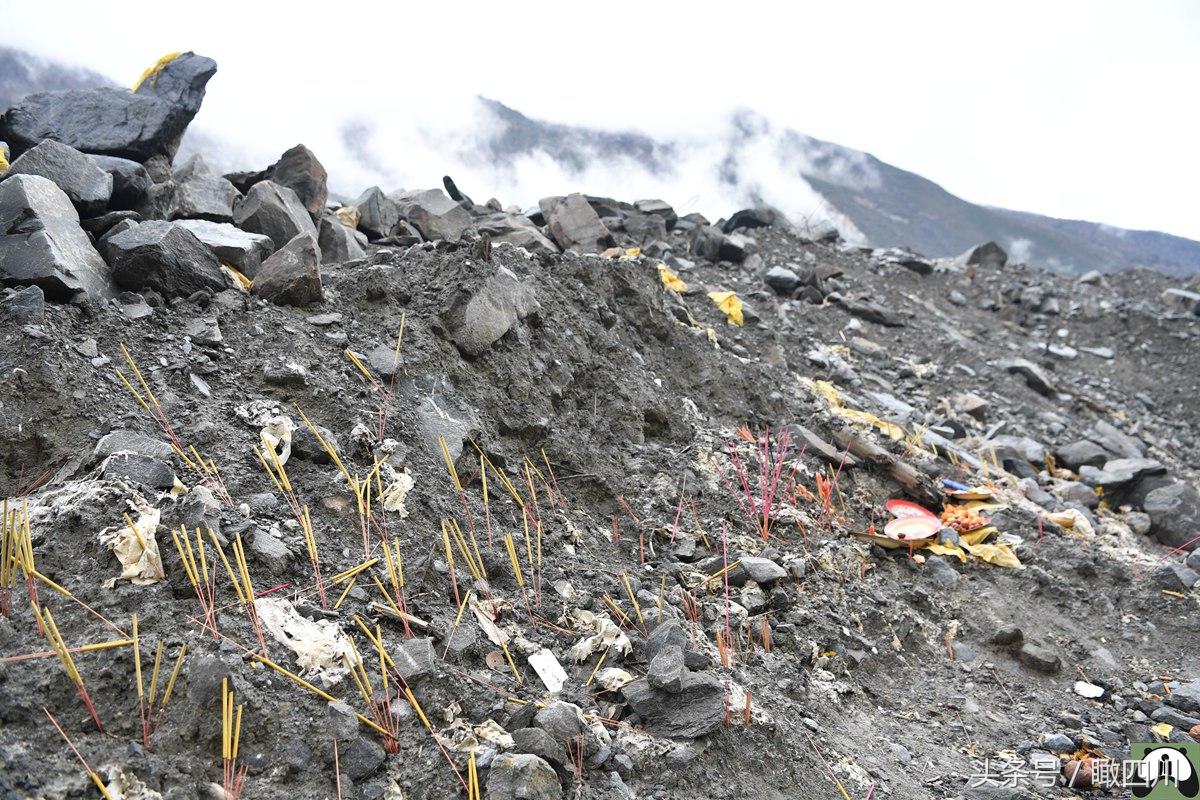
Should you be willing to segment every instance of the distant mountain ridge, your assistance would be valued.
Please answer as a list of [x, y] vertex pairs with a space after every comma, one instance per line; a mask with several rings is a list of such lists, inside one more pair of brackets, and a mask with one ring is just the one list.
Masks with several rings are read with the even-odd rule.
[[[952, 257], [981, 242], [995, 240], [1016, 260], [1061, 272], [1110, 271], [1141, 266], [1174, 275], [1200, 274], [1200, 242], [1159, 232], [1125, 230], [1098, 223], [1055, 218], [969, 203], [924, 177], [883, 162], [872, 155], [777, 126], [759, 114], [743, 110], [729, 115], [723, 126], [693, 138], [657, 138], [640, 132], [604, 130], [531, 118], [495, 100], [480, 97], [474, 130], [456, 131], [452, 138], [418, 130], [430, 157], [448, 172], [469, 167], [477, 183], [467, 188], [531, 204], [540, 196], [576, 190], [597, 192], [597, 176], [619, 184], [621, 176], [636, 175], [641, 189], [681, 205], [694, 195], [704, 198], [699, 210], [710, 215], [723, 209], [704, 207], [718, 197], [727, 210], [760, 202], [776, 205], [796, 221], [831, 220], [849, 241], [880, 247], [906, 247], [931, 257]], [[336, 185], [339, 165], [390, 188], [404, 179], [404, 164], [395, 164], [394, 129], [373, 113], [333, 121], [340, 152], [321, 152]], [[31, 92], [115, 85], [104, 76], [0, 45], [0, 113]], [[185, 138], [180, 157], [202, 150], [215, 168], [233, 169], [261, 168], [234, 148], [220, 147], [220, 136], [195, 125]], [[551, 163], [557, 171], [542, 182], [539, 167]], [[422, 127], [406, 114], [390, 124]], [[518, 192], [518, 176], [539, 176], [535, 186], [527, 178]], [[345, 186], [355, 195], [364, 186]]]

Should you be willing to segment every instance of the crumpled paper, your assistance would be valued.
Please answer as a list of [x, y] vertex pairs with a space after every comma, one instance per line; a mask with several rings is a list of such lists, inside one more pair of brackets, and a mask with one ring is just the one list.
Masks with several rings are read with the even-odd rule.
[[138, 494], [134, 494], [128, 503], [135, 516], [132, 528], [123, 521], [121, 525], [103, 529], [99, 535], [99, 542], [115, 554], [122, 566], [122, 573], [108, 583], [115, 586], [116, 580], [128, 580], [135, 585], [149, 585], [165, 579], [165, 574], [155, 535], [162, 514]]
[[408, 512], [405, 503], [408, 494], [415, 487], [415, 482], [406, 469], [402, 472], [397, 470], [389, 464], [381, 462], [380, 467], [382, 480], [385, 485], [382, 497], [385, 510], [398, 513], [401, 518], [407, 518]]
[[280, 464], [286, 464], [290, 456], [292, 443], [292, 436], [297, 427], [290, 417], [283, 415], [278, 415], [269, 418], [260, 431], [260, 437], [264, 450], [272, 450], [277, 454]]
[[260, 623], [272, 637], [295, 653], [301, 677], [308, 679], [317, 678], [327, 687], [342, 681], [356, 660], [352, 644], [340, 626], [327, 620], [311, 620], [299, 614], [289, 600], [281, 598], [265, 597], [255, 600], [254, 605]]
[[585, 637], [570, 648], [569, 655], [577, 663], [581, 662], [597, 651], [615, 648], [623, 655], [631, 650], [632, 644], [624, 632], [605, 614], [596, 614], [584, 609], [573, 609], [570, 614], [571, 619], [577, 629], [594, 631], [592, 635]]

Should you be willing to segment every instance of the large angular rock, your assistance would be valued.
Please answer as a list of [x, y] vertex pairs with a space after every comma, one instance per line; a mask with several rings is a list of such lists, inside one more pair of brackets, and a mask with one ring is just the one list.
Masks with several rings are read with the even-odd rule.
[[562, 800], [562, 786], [553, 768], [545, 760], [534, 754], [503, 753], [492, 760], [488, 773], [484, 799], [489, 800]]
[[723, 724], [725, 713], [725, 686], [718, 677], [708, 672], [687, 672], [682, 678], [678, 691], [666, 691], [655, 688], [644, 678], [626, 685], [621, 690], [631, 710], [641, 718], [645, 728], [655, 735], [673, 738], [695, 739], [712, 732]]
[[707, 225], [694, 227], [689, 236], [689, 252], [695, 257], [709, 261], [718, 261], [721, 247], [726, 238], [719, 227]]
[[174, 172], [173, 178], [175, 182], [169, 219], [198, 219], [216, 222], [232, 222], [234, 205], [241, 196], [231, 182], [213, 172], [200, 155], [196, 154]]
[[142, 164], [128, 159], [110, 156], [92, 155], [90, 157], [97, 166], [111, 176], [113, 184], [111, 197], [109, 201], [109, 208], [115, 210], [130, 210], [142, 204], [153, 184], [149, 174]]
[[172, 158], [187, 127], [199, 109], [204, 96], [204, 86], [216, 71], [216, 62], [188, 51], [175, 58], [141, 82], [135, 92], [111, 88], [36, 93], [28, 96], [0, 117], [0, 137], [19, 155], [46, 139], [53, 139], [86, 153], [117, 156], [143, 162], [156, 155]]
[[614, 245], [613, 237], [584, 195], [576, 193], [563, 197], [550, 197], [539, 200], [539, 206], [547, 224], [551, 236], [562, 249], [573, 249], [582, 253], [600, 253]]
[[990, 241], [973, 247], [959, 256], [957, 260], [962, 264], [967, 266], [1000, 269], [1006, 265], [1008, 257], [1006, 252], [995, 242]]
[[113, 178], [86, 155], [71, 147], [53, 140], [45, 140], [24, 153], [12, 163], [6, 176], [10, 177], [21, 174], [41, 176], [54, 182], [68, 197], [82, 217], [93, 217], [105, 213], [113, 191]]
[[396, 198], [401, 216], [420, 232], [423, 238], [428, 241], [437, 240], [456, 242], [460, 240], [464, 231], [471, 225], [471, 216], [461, 205], [450, 198], [440, 188], [402, 194]]
[[[365, 257], [366, 253], [363, 245], [367, 240], [361, 233], [346, 226], [335, 217], [327, 216], [321, 219], [319, 227], [319, 243], [322, 265], [337, 264]], [[361, 243], [358, 237], [362, 237]]]
[[312, 152], [302, 144], [298, 144], [283, 153], [279, 160], [266, 171], [266, 177], [279, 185], [291, 188], [308, 211], [314, 222], [319, 220], [323, 212], [328, 197], [327, 184], [327, 171]]
[[792, 227], [782, 211], [771, 206], [764, 205], [753, 208], [738, 210], [727, 220], [722, 228], [723, 233], [731, 233], [738, 229], [748, 229], [762, 227], [778, 227], [787, 228]]
[[1099, 467], [1109, 460], [1109, 455], [1106, 450], [1094, 442], [1085, 439], [1070, 443], [1058, 449], [1056, 455], [1058, 460], [1063, 466], [1076, 471], [1083, 466], [1090, 466]]
[[522, 215], [496, 212], [475, 220], [475, 227], [480, 234], [490, 236], [493, 244], [507, 243], [523, 248], [531, 254], [552, 254], [560, 252], [558, 246], [547, 237], [542, 232], [529, 218]]
[[280, 249], [301, 234], [309, 234], [316, 240], [317, 230], [307, 210], [293, 190], [268, 180], [256, 183], [236, 206], [233, 215], [233, 222], [243, 230], [267, 236], [271, 239], [276, 249]]
[[219, 292], [228, 287], [215, 254], [188, 230], [171, 222], [153, 220], [140, 223], [133, 227], [106, 238], [103, 244], [105, 255], [111, 268], [113, 281], [121, 288], [132, 291], [152, 289], [166, 297], [187, 296], [202, 290]]
[[8, 286], [39, 286], [49, 299], [62, 301], [81, 291], [96, 300], [113, 294], [109, 269], [80, 226], [78, 214], [67, 195], [49, 179], [35, 175], [17, 175], [0, 182], [0, 282]]
[[316, 238], [310, 234], [300, 234], [263, 262], [251, 287], [252, 293], [279, 305], [302, 306], [321, 301], [323, 297], [320, 268], [320, 254]]
[[1057, 388], [1055, 383], [1048, 372], [1034, 362], [1021, 358], [1002, 361], [1000, 365], [1009, 372], [1016, 373], [1022, 375], [1029, 386], [1040, 394], [1052, 397], [1057, 393]]
[[[1144, 509], [1150, 516], [1152, 522], [1151, 535], [1163, 544], [1172, 547], [1180, 547], [1200, 535], [1200, 493], [1190, 484], [1181, 481], [1149, 491], [1144, 502]], [[1188, 549], [1198, 549], [1200, 543], [1192, 541]]]
[[400, 211], [397, 203], [387, 196], [379, 187], [375, 186], [365, 190], [351, 205], [359, 210], [360, 216], [358, 227], [371, 241], [384, 238], [391, 234], [392, 230], [400, 220]]
[[495, 275], [489, 278], [479, 290], [460, 299], [447, 314], [445, 321], [449, 337], [467, 356], [477, 356], [483, 353], [508, 332], [520, 320], [540, 309], [533, 286], [522, 282], [514, 273], [501, 266]]
[[673, 228], [678, 218], [676, 211], [668, 204], [664, 201], [657, 199], [638, 200], [634, 204], [635, 209], [642, 214], [650, 215], [658, 217], [662, 220], [666, 229], [669, 230]]
[[231, 265], [248, 278], [255, 278], [262, 262], [274, 252], [274, 244], [269, 237], [243, 230], [231, 224], [204, 220], [179, 220], [175, 224], [188, 230], [199, 240], [213, 250], [218, 259]]

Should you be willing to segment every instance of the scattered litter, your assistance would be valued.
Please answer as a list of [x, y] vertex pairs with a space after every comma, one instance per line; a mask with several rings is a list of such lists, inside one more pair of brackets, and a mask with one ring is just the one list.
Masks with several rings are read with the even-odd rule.
[[740, 327], [744, 325], [743, 306], [741, 299], [732, 291], [715, 291], [707, 293], [718, 309], [726, 314], [727, 322]]
[[1095, 536], [1095, 531], [1088, 519], [1076, 508], [1068, 508], [1059, 512], [1047, 514], [1046, 519], [1074, 535], [1085, 537]]
[[382, 496], [384, 507], [387, 511], [396, 512], [403, 518], [407, 518], [408, 514], [405, 504], [407, 496], [416, 484], [407, 470], [399, 471], [386, 462], [381, 462], [379, 466], [381, 477], [385, 479], [387, 484]]
[[619, 668], [611, 667], [602, 670], [597, 673], [593, 682], [602, 688], [607, 691], [614, 691], [637, 679], [632, 673]]
[[878, 430], [894, 440], [904, 439], [905, 434], [903, 428], [895, 423], [888, 422], [869, 412], [847, 408], [839, 391], [831, 382], [819, 380], [812, 380], [811, 385], [813, 391], [827, 402], [834, 413], [844, 418], [864, 423]]
[[165, 574], [155, 535], [161, 515], [159, 510], [150, 506], [140, 495], [134, 494], [128, 505], [137, 516], [137, 520], [132, 520], [126, 515], [128, 522], [100, 531], [99, 542], [115, 554], [122, 566], [121, 574], [107, 583], [111, 587], [118, 580], [128, 580], [135, 585], [149, 585], [164, 579]]
[[295, 653], [301, 676], [305, 678], [317, 678], [327, 687], [339, 683], [355, 662], [353, 646], [338, 624], [325, 620], [313, 621], [302, 616], [287, 599], [273, 597], [255, 599], [254, 606], [260, 622], [276, 640], [290, 649]]
[[278, 415], [269, 418], [260, 432], [261, 441], [264, 448], [272, 450], [278, 455], [280, 464], [286, 464], [291, 454], [292, 435], [296, 429], [295, 423], [287, 415]]
[[607, 615], [597, 614], [584, 609], [577, 609], [570, 611], [570, 618], [578, 630], [594, 630], [593, 635], [586, 636], [570, 648], [569, 655], [577, 663], [582, 662], [596, 652], [614, 647], [620, 654], [625, 655], [630, 652], [632, 645], [627, 635], [616, 626]]
[[688, 290], [687, 284], [683, 281], [664, 264], [660, 263], [658, 267], [659, 276], [664, 287], [677, 293], [682, 293]]
[[566, 682], [568, 677], [553, 652], [548, 649], [542, 648], [526, 658], [550, 693], [556, 693], [561, 691]]

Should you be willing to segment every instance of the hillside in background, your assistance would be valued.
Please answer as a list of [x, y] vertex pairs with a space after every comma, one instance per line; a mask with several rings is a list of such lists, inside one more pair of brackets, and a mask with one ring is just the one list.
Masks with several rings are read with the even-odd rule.
[[[996, 240], [1019, 261], [1065, 273], [1145, 267], [1177, 276], [1200, 272], [1200, 242], [1159, 232], [1126, 230], [1099, 223], [1059, 219], [975, 204], [959, 198], [928, 179], [886, 163], [866, 153], [778, 127], [760, 115], [745, 110], [730, 114], [723, 125], [688, 138], [660, 139], [639, 132], [603, 130], [531, 118], [497, 101], [479, 97], [467, 121], [453, 131], [405, 113], [377, 109], [310, 124], [337, 126], [330, 136], [337, 150], [322, 148], [333, 190], [356, 191], [370, 181], [390, 191], [424, 180], [430, 163], [462, 180], [473, 192], [532, 207], [541, 196], [582, 189], [611, 195], [641, 193], [713, 216], [760, 203], [775, 205], [796, 221], [832, 221], [850, 242], [882, 247], [905, 247], [932, 257], [955, 256], [981, 241]], [[107, 78], [85, 69], [70, 67], [12, 48], [0, 46], [0, 110], [31, 92], [113, 84]], [[228, 171], [260, 168], [251, 142], [234, 146], [200, 122], [189, 131], [181, 153], [203, 152], [214, 167]], [[301, 134], [306, 141], [325, 131], [311, 130]]]

